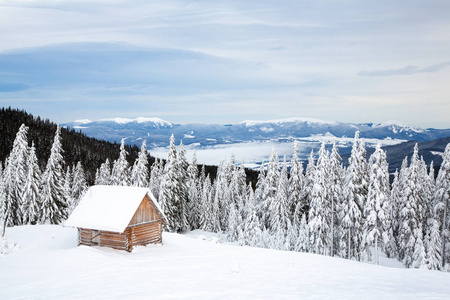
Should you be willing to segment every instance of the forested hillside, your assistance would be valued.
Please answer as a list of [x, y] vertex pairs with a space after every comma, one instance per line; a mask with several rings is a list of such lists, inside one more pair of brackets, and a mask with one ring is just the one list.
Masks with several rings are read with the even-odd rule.
[[[0, 161], [4, 161], [11, 151], [14, 139], [21, 125], [24, 124], [29, 127], [28, 136], [29, 147], [34, 142], [39, 165], [41, 169], [45, 168], [48, 159], [56, 130], [57, 124], [54, 123], [47, 119], [42, 119], [22, 110], [7, 108], [0, 109], [0, 134], [1, 138], [0, 149]], [[72, 129], [61, 128], [62, 146], [64, 153], [63, 157], [65, 164], [71, 166], [75, 165], [80, 161], [85, 169], [87, 179], [88, 183], [92, 184], [94, 180], [96, 170], [107, 158], [113, 162], [119, 155], [119, 144], [90, 138], [83, 134]], [[131, 165], [138, 156], [139, 147], [126, 145], [125, 148], [128, 153], [127, 159]]]

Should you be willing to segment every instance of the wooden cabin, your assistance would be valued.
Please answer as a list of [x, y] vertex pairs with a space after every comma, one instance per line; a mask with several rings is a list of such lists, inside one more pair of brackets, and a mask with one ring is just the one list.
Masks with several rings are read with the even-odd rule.
[[110, 247], [116, 249], [124, 250], [131, 252], [134, 246], [141, 245], [146, 245], [152, 243], [162, 243], [162, 227], [166, 219], [163, 212], [151, 192], [145, 188], [121, 186], [99, 186], [91, 186], [80, 202], [64, 224], [64, 226], [78, 227], [78, 245]]

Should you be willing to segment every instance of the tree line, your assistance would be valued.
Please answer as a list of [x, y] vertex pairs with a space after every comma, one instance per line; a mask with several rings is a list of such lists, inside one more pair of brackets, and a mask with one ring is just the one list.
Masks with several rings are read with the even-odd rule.
[[[261, 167], [255, 187], [248, 183], [245, 168], [236, 164], [234, 157], [220, 163], [214, 178], [197, 164], [195, 153], [191, 162], [186, 160], [186, 152], [182, 143], [177, 147], [172, 135], [166, 160], [156, 159], [151, 163], [144, 142], [133, 164], [128, 163], [129, 155], [122, 140], [118, 158], [111, 162], [108, 158], [95, 171], [95, 184], [112, 185], [130, 185], [148, 187], [159, 202], [168, 220], [167, 230], [180, 232], [195, 229], [227, 234], [228, 239], [244, 245], [313, 253], [378, 263], [380, 250], [390, 257], [399, 259], [408, 267], [447, 270], [450, 256], [449, 237], [450, 159], [450, 144], [446, 147], [443, 161], [435, 181], [433, 165], [427, 166], [419, 156], [417, 145], [409, 162], [406, 157], [390, 185], [386, 155], [379, 145], [367, 161], [364, 141], [356, 133], [348, 166], [344, 168], [336, 144], [327, 152], [324, 143], [316, 155], [312, 151], [305, 169], [298, 157], [298, 149], [295, 143], [289, 171], [286, 157], [281, 163], [274, 147], [266, 167]], [[22, 125], [16, 135], [11, 152], [0, 167], [0, 215], [3, 227], [24, 224], [58, 224], [64, 221], [83, 195], [89, 185], [82, 163], [64, 166], [61, 129], [57, 127], [47, 164], [42, 170], [37, 162], [35, 145], [28, 146], [28, 126]]]

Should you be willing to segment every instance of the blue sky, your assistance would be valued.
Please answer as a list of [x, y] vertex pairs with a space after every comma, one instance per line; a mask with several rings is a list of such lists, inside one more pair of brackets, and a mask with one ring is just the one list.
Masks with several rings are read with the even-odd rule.
[[422, 127], [450, 128], [450, 1], [350, 1], [301, 1], [136, 1], [114, 0], [16, 1], [0, 0], [0, 106], [13, 106], [58, 122], [89, 118], [93, 120], [115, 117], [159, 117], [175, 123], [235, 123], [250, 119], [265, 120], [292, 117], [310, 117], [341, 122], [380, 122], [395, 120]]

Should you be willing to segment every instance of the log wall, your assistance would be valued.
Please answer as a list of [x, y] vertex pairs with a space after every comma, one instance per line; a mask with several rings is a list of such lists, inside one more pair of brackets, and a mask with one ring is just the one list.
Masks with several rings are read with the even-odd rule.
[[92, 229], [78, 228], [78, 245], [92, 246], [95, 245], [117, 249], [131, 252], [134, 246], [151, 244], [152, 243], [162, 243], [162, 220], [159, 220], [151, 222], [127, 227], [123, 233], [119, 233], [106, 231], [98, 231], [98, 243], [93, 243]]

